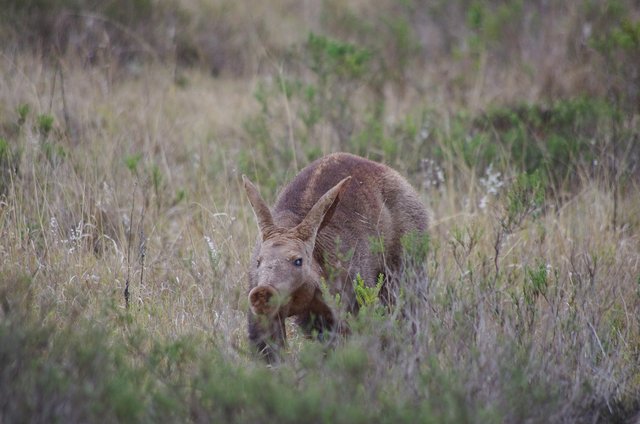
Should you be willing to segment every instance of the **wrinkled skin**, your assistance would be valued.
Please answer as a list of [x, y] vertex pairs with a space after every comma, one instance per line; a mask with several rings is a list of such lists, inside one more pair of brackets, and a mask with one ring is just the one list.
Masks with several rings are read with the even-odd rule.
[[[374, 285], [379, 275], [399, 267], [401, 252], [400, 238], [409, 231], [425, 232], [427, 227], [427, 211], [414, 190], [400, 175], [386, 166], [347, 153], [338, 153], [321, 158], [307, 167], [282, 190], [272, 213], [253, 184], [243, 175], [244, 186], [257, 220], [260, 232], [249, 267], [249, 338], [256, 350], [270, 362], [279, 362], [279, 353], [286, 343], [285, 318], [294, 317], [306, 335], [316, 334], [320, 340], [330, 340], [334, 334], [347, 331], [323, 298], [321, 288], [322, 281], [326, 281], [332, 294], [339, 293], [347, 309], [352, 312], [358, 312], [352, 283], [359, 273], [367, 285]], [[371, 238], [384, 239], [384, 253], [373, 253], [369, 246]]]

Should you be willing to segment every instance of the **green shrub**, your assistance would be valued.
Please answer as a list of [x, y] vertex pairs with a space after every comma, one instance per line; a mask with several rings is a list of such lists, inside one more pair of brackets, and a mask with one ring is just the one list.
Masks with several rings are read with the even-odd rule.
[[602, 55], [607, 73], [607, 80], [612, 100], [634, 112], [640, 112], [640, 20], [633, 21], [628, 16], [617, 20], [617, 24], [612, 25], [602, 34], [597, 34], [590, 40], [590, 44]]
[[37, 117], [37, 128], [40, 133], [42, 138], [46, 139], [53, 128], [55, 121], [53, 115], [43, 114]]
[[514, 164], [520, 171], [530, 173], [540, 171], [549, 177], [555, 187], [570, 187], [576, 184], [581, 171], [591, 168], [592, 162], [601, 157], [608, 147], [608, 140], [605, 135], [612, 128], [618, 112], [610, 105], [598, 99], [579, 98], [554, 102], [548, 107], [540, 105], [525, 105], [512, 108], [497, 108], [474, 120], [472, 137], [463, 151], [470, 151], [465, 156], [467, 163], [477, 169], [483, 169], [493, 162]]

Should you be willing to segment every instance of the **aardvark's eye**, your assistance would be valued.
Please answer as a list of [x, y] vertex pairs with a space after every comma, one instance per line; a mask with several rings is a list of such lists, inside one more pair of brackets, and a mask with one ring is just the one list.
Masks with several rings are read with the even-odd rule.
[[294, 260], [293, 264], [297, 267], [303, 266], [302, 265], [302, 258], [298, 258]]

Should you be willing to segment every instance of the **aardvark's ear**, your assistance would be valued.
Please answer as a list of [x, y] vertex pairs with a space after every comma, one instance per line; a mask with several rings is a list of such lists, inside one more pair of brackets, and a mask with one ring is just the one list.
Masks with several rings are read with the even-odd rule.
[[351, 178], [350, 175], [339, 182], [319, 199], [307, 214], [303, 220], [295, 229], [299, 238], [303, 240], [309, 240], [314, 244], [318, 230], [326, 214], [334, 203], [338, 202], [341, 194], [342, 194]]
[[262, 235], [263, 241], [272, 233], [275, 228], [270, 210], [261, 196], [257, 189], [249, 179], [244, 174], [242, 177], [245, 190], [257, 220], [258, 225]]

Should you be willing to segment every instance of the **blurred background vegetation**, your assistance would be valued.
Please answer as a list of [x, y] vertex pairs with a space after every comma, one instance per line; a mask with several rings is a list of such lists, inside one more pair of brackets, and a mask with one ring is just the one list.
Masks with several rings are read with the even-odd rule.
[[[245, 136], [256, 142], [251, 152], [239, 160], [246, 162], [255, 153], [277, 148], [260, 171], [272, 177], [271, 186], [282, 182], [284, 175], [272, 175], [274, 168], [291, 175], [291, 162], [298, 167], [330, 150], [349, 150], [416, 170], [421, 158], [463, 154], [468, 165], [482, 171], [489, 164], [505, 160], [528, 172], [544, 166], [557, 185], [576, 173], [574, 159], [583, 165], [607, 151], [616, 163], [622, 154], [635, 171], [639, 151], [631, 145], [621, 146], [629, 121], [623, 118], [637, 114], [640, 103], [640, 31], [637, 6], [633, 1], [582, 1], [569, 4], [543, 1], [386, 1], [373, 5], [366, 1], [276, 2], [259, 6], [246, 2], [182, 0], [152, 1], [27, 0], [2, 2], [1, 32], [5, 54], [28, 51], [48, 62], [77, 63], [104, 71], [108, 84], [127, 75], [142, 73], [145, 65], [154, 64], [173, 70], [176, 84], [188, 84], [188, 70], [200, 69], [216, 77], [258, 79], [254, 94], [262, 109], [252, 117], [243, 117]], [[615, 129], [615, 139], [594, 136], [606, 125]], [[428, 134], [449, 140], [434, 144], [418, 136]], [[445, 118], [447, 127], [437, 124]]]
[[[0, 0], [0, 381], [0, 422], [168, 422], [311, 422], [624, 422], [639, 418], [640, 403], [640, 6], [633, 0], [528, 1], [484, 0], [270, 0]], [[257, 229], [238, 180], [243, 173], [255, 180], [270, 203], [282, 186], [310, 161], [333, 151], [348, 151], [387, 163], [408, 177], [435, 213], [430, 239], [408, 247], [405, 290], [396, 309], [384, 310], [370, 297], [361, 317], [345, 317], [356, 331], [333, 350], [302, 339], [293, 328], [286, 364], [271, 370], [253, 359], [246, 342], [246, 266]], [[124, 285], [130, 285], [131, 306], [124, 308]]]

